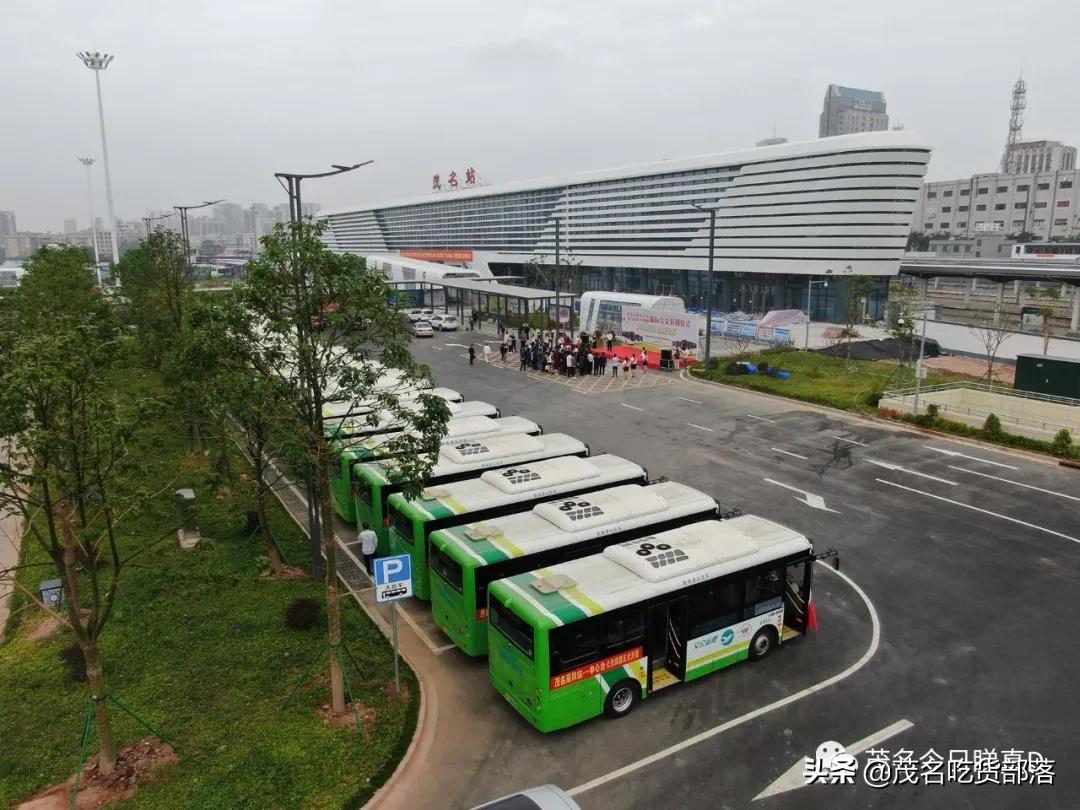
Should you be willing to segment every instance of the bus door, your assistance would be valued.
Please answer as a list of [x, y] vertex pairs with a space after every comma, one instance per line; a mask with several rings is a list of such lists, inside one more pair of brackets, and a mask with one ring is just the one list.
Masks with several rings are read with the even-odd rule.
[[808, 624], [808, 605], [810, 596], [813, 561], [812, 557], [788, 564], [785, 569], [784, 622], [785, 627], [805, 634]]
[[649, 659], [649, 688], [651, 692], [681, 680], [685, 677], [685, 672], [687, 605], [685, 597], [680, 597], [671, 601], [651, 607], [649, 611], [647, 641], [647, 652]]

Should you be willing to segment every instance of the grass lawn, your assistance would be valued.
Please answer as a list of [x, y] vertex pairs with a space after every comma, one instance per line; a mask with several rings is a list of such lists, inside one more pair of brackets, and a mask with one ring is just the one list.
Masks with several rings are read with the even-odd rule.
[[[762, 374], [728, 375], [724, 373], [725, 359], [721, 358], [720, 368], [709, 373], [707, 378], [727, 384], [847, 410], [876, 412], [876, 406], [872, 406], [867, 398], [872, 393], [899, 386], [898, 364], [882, 361], [852, 361], [857, 371], [845, 372], [845, 359], [794, 350], [770, 350], [748, 356], [748, 361], [757, 364], [764, 362], [792, 374], [788, 381]], [[926, 386], [972, 379], [963, 375], [930, 371], [924, 382]], [[914, 385], [913, 371], [910, 367], [905, 370], [905, 387]]]
[[[325, 622], [308, 632], [291, 629], [283, 622], [286, 608], [298, 596], [321, 598], [321, 586], [310, 581], [270, 582], [259, 577], [265, 566], [261, 542], [245, 543], [246, 496], [214, 497], [206, 462], [189, 454], [180, 421], [168, 413], [141, 426], [131, 450], [154, 458], [149, 490], [167, 489], [124, 523], [122, 545], [129, 553], [168, 533], [168, 537], [138, 557], [123, 574], [115, 612], [101, 642], [107, 687], [112, 694], [147, 719], [173, 742], [181, 758], [162, 783], [140, 790], [122, 806], [145, 808], [230, 808], [359, 807], [390, 773], [412, 737], [418, 703], [416, 680], [406, 666], [402, 671], [411, 699], [404, 705], [385, 692], [393, 677], [392, 650], [380, 633], [350, 598], [342, 598], [344, 635], [362, 671], [348, 673], [360, 703], [375, 713], [366, 738], [346, 729], [326, 727], [315, 711], [329, 700], [326, 665], [321, 663], [313, 680], [283, 711], [280, 704], [326, 640]], [[38, 641], [26, 637], [42, 614], [16, 595], [7, 641], [0, 647], [0, 804], [5, 808], [40, 789], [64, 780], [75, 771], [88, 698], [87, 685], [69, 682], [57, 656], [70, 639], [60, 636]], [[176, 510], [172, 490], [188, 486], [196, 491], [202, 541], [195, 551], [181, 551], [175, 538]], [[270, 520], [290, 563], [305, 565], [306, 539], [275, 501]], [[155, 376], [130, 369], [121, 383], [146, 396], [161, 395]], [[115, 710], [112, 719], [121, 748], [146, 735], [143, 729]], [[55, 575], [48, 567], [22, 571], [21, 580], [29, 587]], [[27, 537], [23, 550], [24, 563], [45, 560], [42, 551]]]

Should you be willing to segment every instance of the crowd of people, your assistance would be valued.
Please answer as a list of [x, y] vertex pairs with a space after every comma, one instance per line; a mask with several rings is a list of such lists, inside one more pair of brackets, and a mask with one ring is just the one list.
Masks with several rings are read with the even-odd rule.
[[[591, 337], [584, 332], [574, 338], [567, 334], [541, 331], [535, 332], [524, 326], [515, 334], [504, 329], [499, 324], [499, 350], [501, 362], [507, 362], [509, 354], [518, 354], [519, 370], [557, 374], [568, 378], [607, 375], [618, 378], [621, 370], [624, 377], [633, 378], [639, 370], [644, 373], [647, 367], [647, 353], [643, 350], [619, 357], [613, 352], [614, 334], [595, 332]], [[486, 362], [492, 362], [491, 344], [484, 343], [483, 354]], [[470, 366], [476, 359], [476, 344], [470, 344], [468, 350]]]

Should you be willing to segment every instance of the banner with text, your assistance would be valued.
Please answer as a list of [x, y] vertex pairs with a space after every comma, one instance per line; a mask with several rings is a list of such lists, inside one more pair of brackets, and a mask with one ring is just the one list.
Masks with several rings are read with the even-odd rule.
[[648, 350], [659, 350], [677, 347], [685, 352], [696, 353], [698, 341], [698, 315], [683, 313], [654, 312], [638, 307], [623, 306], [621, 318], [621, 336], [630, 342], [642, 344]]

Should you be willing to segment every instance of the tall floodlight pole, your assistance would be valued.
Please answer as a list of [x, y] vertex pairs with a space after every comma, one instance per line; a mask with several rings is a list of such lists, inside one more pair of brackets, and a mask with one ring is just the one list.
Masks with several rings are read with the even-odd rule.
[[163, 220], [175, 215], [173, 211], [169, 213], [157, 216], [150, 216], [142, 217], [146, 230], [147, 237], [151, 232], [151, 223], [157, 221]]
[[118, 226], [114, 209], [109, 160], [107, 146], [100, 77], [102, 71], [106, 69], [115, 57], [110, 54], [104, 54], [96, 52], [81, 52], [77, 54], [86, 67], [94, 71], [96, 86], [103, 159], [105, 175], [106, 193], [112, 243], [112, 259], [114, 263], [119, 261], [120, 251], [118, 233]]
[[179, 206], [173, 206], [180, 215], [181, 223], [181, 234], [185, 249], [185, 254], [189, 274], [192, 270], [191, 253], [191, 248], [189, 238], [187, 212], [191, 210], [196, 210], [208, 207], [224, 201], [222, 198], [217, 200], [205, 201], [199, 205]]
[[95, 266], [95, 271], [100, 263], [99, 251], [98, 249], [96, 224], [95, 220], [92, 187], [92, 179], [90, 169], [96, 159], [89, 157], [81, 157], [77, 159], [86, 169], [88, 195], [89, 211], [93, 245]]
[[[302, 219], [301, 180], [314, 179], [342, 174], [373, 163], [372, 159], [364, 162], [351, 165], [332, 164], [330, 172], [304, 174], [277, 172], [274, 176], [286, 191], [289, 201], [291, 223], [299, 223]], [[305, 480], [307, 499], [309, 550], [311, 561], [313, 576], [317, 581], [324, 578], [322, 556], [322, 532], [318, 504], [318, 494], [313, 477], [309, 472]], [[297, 369], [303, 398], [309, 402], [314, 403], [314, 382], [311, 378], [310, 370], [302, 366]], [[306, 340], [305, 330], [308, 326], [297, 321], [297, 340], [301, 342]], [[314, 418], [319, 421], [318, 434], [323, 436], [321, 407], [313, 407]], [[333, 527], [329, 527], [329, 531], [333, 532]]]
[[711, 354], [711, 334], [712, 300], [715, 234], [716, 215], [719, 205], [709, 205], [703, 206], [694, 204], [693, 207], [709, 214], [710, 223], [709, 230], [706, 302], [706, 319], [704, 357], [704, 367], [708, 372], [709, 361]]
[[555, 272], [554, 276], [555, 298], [555, 334], [557, 343], [561, 332], [560, 286], [561, 282], [560, 274], [561, 252], [561, 217], [555, 214]]

